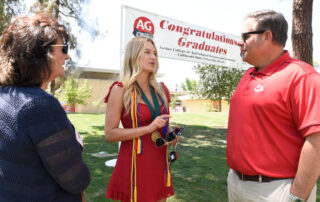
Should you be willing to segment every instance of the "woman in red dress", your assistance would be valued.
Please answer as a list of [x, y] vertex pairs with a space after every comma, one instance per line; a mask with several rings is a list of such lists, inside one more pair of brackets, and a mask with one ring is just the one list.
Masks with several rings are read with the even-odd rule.
[[[104, 98], [107, 104], [105, 128], [105, 135], [108, 142], [121, 142], [118, 158], [107, 188], [106, 198], [128, 202], [165, 202], [168, 197], [174, 194], [171, 178], [171, 172], [168, 160], [168, 155], [166, 145], [157, 147], [154, 141], [158, 137], [165, 137], [166, 133], [171, 131], [169, 124], [169, 107], [170, 97], [168, 89], [162, 83], [158, 83], [155, 78], [158, 68], [158, 62], [157, 51], [154, 43], [151, 39], [140, 37], [136, 37], [129, 42], [126, 49], [124, 64], [119, 82], [113, 83], [109, 90], [108, 95]], [[118, 128], [120, 120], [124, 128]]]

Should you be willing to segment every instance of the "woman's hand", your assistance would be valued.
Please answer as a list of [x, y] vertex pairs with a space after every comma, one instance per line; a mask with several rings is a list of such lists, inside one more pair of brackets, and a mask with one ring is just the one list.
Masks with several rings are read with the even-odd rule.
[[[181, 137], [178, 135], [177, 135], [175, 140], [172, 141], [167, 143], [167, 144], [172, 146], [176, 146], [178, 142], [179, 142]], [[179, 128], [176, 124], [174, 131], [175, 132], [177, 133], [177, 129], [179, 132]]]
[[170, 117], [170, 115], [166, 114], [158, 116], [148, 125], [148, 133], [151, 133], [160, 128], [164, 127], [165, 125], [168, 121]]
[[181, 137], [179, 136], [177, 136], [175, 140], [172, 141], [167, 143], [167, 144], [172, 146], [176, 146], [178, 142], [179, 142]]

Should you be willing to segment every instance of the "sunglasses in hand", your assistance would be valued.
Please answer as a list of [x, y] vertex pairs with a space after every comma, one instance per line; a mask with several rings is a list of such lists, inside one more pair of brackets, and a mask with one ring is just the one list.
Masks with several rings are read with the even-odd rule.
[[[175, 130], [171, 132], [167, 133], [165, 138], [162, 138], [160, 134], [157, 138], [152, 138], [154, 141], [157, 147], [159, 147], [163, 146], [167, 143], [174, 141], [176, 138], [177, 140], [177, 136], [181, 135], [181, 134], [184, 129], [183, 125], [182, 127], [178, 128], [175, 128]], [[154, 134], [151, 135], [154, 136]]]

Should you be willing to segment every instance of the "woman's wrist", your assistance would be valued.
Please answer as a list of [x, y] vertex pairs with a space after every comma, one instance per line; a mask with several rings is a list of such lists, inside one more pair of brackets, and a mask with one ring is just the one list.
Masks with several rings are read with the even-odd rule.
[[144, 134], [146, 134], [154, 132], [151, 126], [149, 125], [148, 125], [144, 127]]

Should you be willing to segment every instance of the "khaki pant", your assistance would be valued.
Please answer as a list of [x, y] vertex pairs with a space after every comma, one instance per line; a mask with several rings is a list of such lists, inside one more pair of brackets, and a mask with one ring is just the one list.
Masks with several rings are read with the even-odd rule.
[[[290, 202], [289, 196], [292, 180], [292, 179], [275, 180], [270, 182], [262, 182], [262, 183], [251, 181], [244, 181], [240, 180], [238, 176], [234, 170], [230, 169], [228, 176], [228, 196], [229, 202]], [[307, 202], [316, 202], [316, 194], [317, 186], [315, 185], [312, 190]]]

